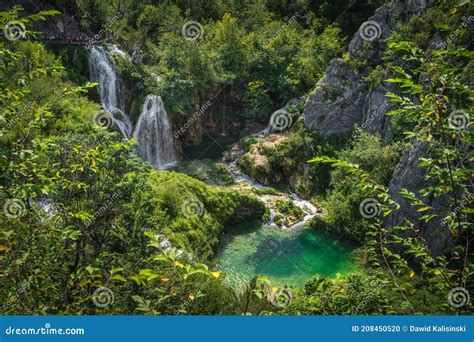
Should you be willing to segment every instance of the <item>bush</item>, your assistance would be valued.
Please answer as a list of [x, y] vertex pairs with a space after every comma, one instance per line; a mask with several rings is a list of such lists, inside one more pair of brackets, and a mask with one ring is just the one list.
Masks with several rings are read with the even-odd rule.
[[[365, 198], [361, 192], [354, 187], [358, 179], [341, 168], [331, 171], [330, 189], [322, 205], [327, 212], [326, 216], [322, 218], [322, 222], [317, 223], [318, 227], [339, 234], [343, 234], [349, 238], [362, 244], [365, 242], [365, 234], [369, 226], [369, 222], [362, 217], [359, 211], [359, 205]], [[338, 153], [339, 159], [358, 165], [364, 170], [370, 173], [375, 181], [388, 185], [396, 165], [401, 155], [401, 149], [402, 145], [399, 143], [385, 144], [378, 135], [374, 135], [363, 131], [357, 128], [351, 145]]]

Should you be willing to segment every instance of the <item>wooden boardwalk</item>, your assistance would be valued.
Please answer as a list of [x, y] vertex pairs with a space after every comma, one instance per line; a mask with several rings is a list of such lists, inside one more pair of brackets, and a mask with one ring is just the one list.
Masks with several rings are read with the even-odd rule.
[[64, 45], [82, 45], [86, 46], [95, 45], [99, 45], [105, 43], [114, 39], [116, 37], [100, 37], [97, 40], [96, 36], [88, 36], [84, 35], [76, 36], [66, 36], [62, 35], [54, 36], [43, 36], [43, 35], [36, 38], [37, 41], [47, 44]]

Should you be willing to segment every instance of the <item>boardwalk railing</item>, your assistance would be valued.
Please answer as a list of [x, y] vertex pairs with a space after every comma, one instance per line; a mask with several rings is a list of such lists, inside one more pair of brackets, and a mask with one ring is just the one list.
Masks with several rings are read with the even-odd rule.
[[108, 41], [115, 39], [116, 37], [112, 35], [102, 36], [104, 35], [99, 35], [89, 36], [84, 34], [76, 35], [46, 35], [42, 34], [36, 38], [40, 42], [53, 44], [72, 45], [86, 45], [88, 46], [101, 44]]

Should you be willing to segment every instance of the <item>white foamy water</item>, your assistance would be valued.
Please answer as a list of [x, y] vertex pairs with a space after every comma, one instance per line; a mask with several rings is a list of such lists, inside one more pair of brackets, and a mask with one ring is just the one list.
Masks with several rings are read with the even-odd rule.
[[[149, 162], [155, 169], [165, 169], [173, 166], [176, 162], [175, 148], [171, 125], [161, 97], [156, 95], [148, 95], [145, 99], [142, 110], [134, 129], [130, 119], [124, 110], [123, 97], [121, 93], [120, 81], [116, 73], [114, 60], [111, 54], [103, 48], [98, 46], [93, 46], [90, 52], [89, 59], [91, 79], [99, 84], [99, 93], [102, 106], [109, 114], [113, 116], [115, 125], [125, 138], [129, 139], [133, 137], [138, 141], [139, 145], [136, 153], [144, 160]], [[131, 60], [129, 56], [115, 45], [108, 46], [112, 53], [126, 59]]]
[[[310, 202], [300, 198], [297, 194], [292, 193], [290, 194], [280, 193], [277, 195], [256, 195], [259, 199], [266, 204], [270, 211], [270, 216], [268, 224], [270, 226], [279, 227], [292, 233], [296, 233], [305, 227], [307, 223], [317, 215], [317, 208], [312, 204]], [[276, 215], [275, 211], [271, 208], [270, 203], [276, 199], [289, 200], [303, 211], [305, 215], [302, 220], [295, 223], [289, 227], [283, 226], [279, 226], [273, 221]], [[265, 186], [253, 180], [247, 175], [241, 171], [237, 165], [237, 160], [229, 164], [231, 174], [234, 176], [234, 181], [237, 183], [245, 183], [254, 188], [259, 189], [265, 188]]]
[[90, 73], [92, 81], [99, 83], [99, 93], [102, 106], [107, 112], [113, 116], [116, 126], [125, 138], [131, 138], [132, 125], [130, 119], [124, 112], [123, 99], [120, 93], [119, 81], [116, 74], [115, 67], [113, 59], [108, 52], [101, 47], [97, 46], [92, 46], [89, 57]]
[[145, 100], [141, 113], [134, 131], [133, 136], [139, 143], [138, 153], [142, 158], [150, 163], [154, 168], [161, 169], [167, 168], [176, 163], [176, 158], [175, 154], [174, 141], [171, 125], [161, 97], [156, 95], [148, 95]]

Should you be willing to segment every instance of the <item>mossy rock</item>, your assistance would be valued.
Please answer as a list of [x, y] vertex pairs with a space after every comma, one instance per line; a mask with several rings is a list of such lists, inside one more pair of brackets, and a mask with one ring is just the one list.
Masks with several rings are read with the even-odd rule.
[[224, 226], [232, 222], [242, 220], [264, 220], [267, 215], [265, 205], [254, 196], [242, 193], [232, 189], [228, 189], [217, 186], [208, 186], [203, 182], [185, 174], [172, 171], [157, 171], [153, 170], [149, 179], [150, 190], [141, 194], [143, 200], [148, 206], [142, 209], [144, 215], [140, 219], [147, 222], [151, 226], [155, 226], [175, 244], [188, 250], [201, 257], [210, 258], [214, 256], [215, 249], [219, 242], [219, 238]]

